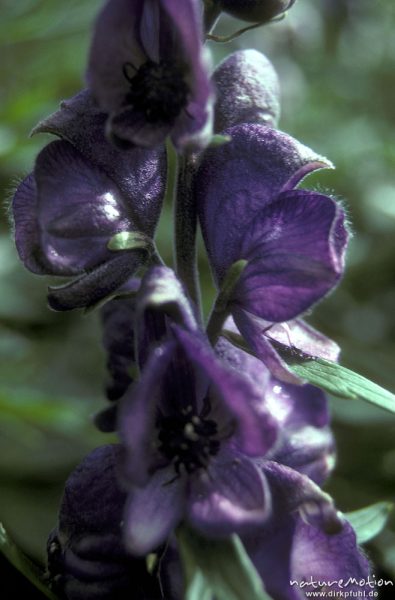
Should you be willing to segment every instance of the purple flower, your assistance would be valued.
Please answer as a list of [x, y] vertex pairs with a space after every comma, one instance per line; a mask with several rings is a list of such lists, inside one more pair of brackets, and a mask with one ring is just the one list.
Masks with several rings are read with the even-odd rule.
[[52, 589], [69, 600], [128, 600], [158, 600], [162, 597], [157, 577], [148, 573], [145, 560], [132, 557], [127, 552], [122, 541], [121, 526], [126, 496], [118, 484], [117, 471], [121, 453], [121, 446], [109, 445], [94, 449], [74, 471], [67, 481], [60, 509], [58, 526], [52, 533], [48, 541], [48, 577]]
[[191, 148], [200, 149], [210, 141], [213, 97], [208, 72], [207, 57], [202, 45], [201, 10], [199, 0], [108, 0], [97, 20], [91, 48], [87, 77], [88, 83], [101, 109], [108, 114], [107, 133], [112, 140], [119, 143], [130, 143], [140, 146], [153, 147], [163, 142], [169, 134], [177, 149]]
[[276, 127], [280, 115], [279, 84], [277, 74], [269, 60], [261, 53], [253, 49], [236, 51], [223, 60], [214, 71], [213, 80], [217, 90], [217, 97], [215, 107], [214, 131], [221, 132], [230, 127], [243, 123], [259, 123], [273, 127]]
[[[155, 268], [142, 285], [143, 295], [135, 301], [145, 307], [137, 322], [146, 322], [144, 328], [158, 333], [141, 339], [151, 338], [148, 352], [143, 352], [144, 364], [140, 380], [126, 394], [122, 401], [119, 419], [119, 429], [125, 452], [123, 477], [130, 489], [125, 518], [125, 535], [128, 548], [137, 555], [144, 554], [163, 542], [180, 520], [186, 520], [191, 526], [208, 536], [221, 536], [250, 529], [266, 519], [270, 510], [265, 479], [252, 458], [265, 455], [275, 442], [277, 430], [271, 417], [262, 405], [259, 390], [252, 382], [217, 358], [197, 326], [185, 297], [173, 286], [174, 276], [169, 269]], [[150, 320], [153, 312], [162, 312], [162, 326]], [[161, 342], [154, 346], [154, 337]]]
[[78, 278], [65, 286], [51, 289], [49, 299], [51, 306], [59, 310], [88, 306], [96, 302], [120, 286], [147, 257], [143, 250], [115, 252], [107, 248], [107, 244], [114, 234], [124, 231], [140, 231], [149, 236], [153, 234], [160, 212], [165, 184], [165, 157], [163, 151], [149, 151], [137, 149], [121, 152], [106, 141], [103, 132], [104, 115], [96, 109], [88, 92], [83, 92], [62, 105], [62, 109], [38, 125], [35, 132], [51, 132], [62, 138], [51, 143], [38, 154], [34, 170], [18, 187], [12, 203], [16, 244], [20, 257], [27, 268], [36, 274]]
[[244, 258], [248, 263], [232, 292], [229, 307], [242, 334], [263, 359], [271, 361], [278, 375], [285, 371], [278, 356], [261, 335], [274, 324], [291, 321], [305, 312], [334, 288], [343, 274], [345, 249], [348, 237], [342, 207], [332, 198], [313, 191], [296, 189], [296, 185], [309, 173], [320, 168], [331, 166], [326, 160], [285, 134], [257, 124], [244, 124], [225, 130], [232, 138], [231, 142], [205, 153], [195, 181], [200, 221], [215, 280], [219, 287], [232, 263]]
[[[317, 484], [321, 485], [332, 471], [335, 461], [334, 439], [330, 429], [327, 401], [322, 391], [310, 385], [298, 386], [285, 383], [274, 379], [258, 359], [234, 347], [221, 338], [217, 345], [217, 353], [233, 368], [244, 372], [260, 387], [265, 405], [277, 423], [279, 430], [277, 442], [270, 456], [257, 461], [268, 483], [272, 509], [269, 519], [253, 532], [242, 536], [243, 542], [264, 582], [265, 588], [274, 600], [300, 600], [306, 597], [304, 592], [313, 589], [308, 587], [298, 588], [296, 584], [290, 586], [290, 581], [333, 581], [353, 577], [358, 580], [367, 578], [370, 572], [369, 563], [357, 546], [354, 532], [343, 516], [336, 509], [330, 496], [321, 490]], [[355, 584], [347, 589], [358, 590]], [[331, 589], [340, 589], [335, 583]]]
[[[299, 586], [305, 581], [315, 581], [317, 586], [324, 591], [339, 590], [343, 583], [354, 577], [354, 583], [347, 587], [348, 592], [361, 589], [355, 581], [366, 580], [370, 572], [369, 563], [357, 545], [355, 534], [351, 526], [340, 513], [337, 513], [329, 496], [312, 484], [311, 480], [295, 471], [278, 463], [267, 461], [264, 472], [270, 486], [273, 510], [270, 521], [262, 529], [243, 537], [243, 542], [259, 573], [270, 596], [276, 600], [301, 600], [307, 597], [306, 592], [311, 591], [313, 587]], [[332, 582], [330, 586], [323, 582]]]
[[[322, 391], [310, 385], [298, 386], [284, 383], [273, 378], [268, 369], [256, 358], [234, 347], [225, 338], [220, 338], [216, 346], [216, 353], [224, 363], [237, 373], [242, 372], [261, 392], [261, 403], [274, 419], [278, 428], [276, 443], [266, 455], [253, 459], [267, 482], [267, 496], [270, 501], [271, 509], [266, 518], [257, 523], [253, 530], [242, 533], [242, 540], [260, 575], [267, 591], [274, 600], [302, 600], [308, 587], [298, 588], [297, 584], [290, 585], [291, 580], [301, 583], [305, 580], [333, 581], [353, 577], [357, 579], [366, 579], [369, 573], [369, 564], [356, 544], [355, 535], [347, 521], [337, 510], [330, 496], [319, 488], [332, 471], [334, 464], [334, 440], [329, 425], [327, 401]], [[165, 591], [175, 600], [184, 597], [181, 583], [173, 564], [166, 565], [163, 580]]]

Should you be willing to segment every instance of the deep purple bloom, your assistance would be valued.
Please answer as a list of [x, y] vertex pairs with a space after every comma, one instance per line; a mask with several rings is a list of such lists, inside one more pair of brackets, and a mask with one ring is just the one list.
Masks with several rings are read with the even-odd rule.
[[88, 83], [101, 109], [108, 114], [107, 133], [112, 140], [120, 143], [127, 142], [140, 146], [153, 147], [163, 142], [169, 134], [178, 151], [187, 148], [201, 149], [210, 141], [211, 133], [213, 96], [208, 73], [207, 56], [202, 44], [201, 6], [199, 0], [108, 0], [97, 20], [91, 48], [87, 77]]
[[[271, 517], [252, 533], [242, 536], [243, 542], [264, 582], [265, 588], [274, 600], [300, 600], [306, 597], [304, 591], [311, 591], [311, 587], [298, 588], [297, 584], [290, 586], [290, 581], [333, 581], [353, 577], [357, 580], [366, 579], [370, 572], [369, 563], [357, 546], [354, 532], [343, 516], [337, 512], [332, 499], [316, 485], [324, 482], [333, 469], [335, 461], [334, 439], [330, 429], [327, 401], [323, 392], [311, 385], [298, 386], [284, 383], [273, 378], [260, 361], [248, 354], [234, 348], [224, 340], [220, 340], [216, 348], [224, 360], [259, 383], [265, 404], [278, 425], [280, 433], [274, 450], [269, 457], [257, 461], [268, 483], [272, 505]], [[361, 589], [354, 583], [346, 589], [353, 590]], [[330, 589], [340, 589], [335, 583]]]
[[[230, 266], [242, 258], [248, 263], [234, 289], [229, 302], [229, 307], [241, 332], [263, 359], [272, 361], [278, 376], [284, 369], [262, 335], [272, 324], [291, 321], [305, 312], [334, 288], [343, 273], [345, 247], [348, 239], [343, 208], [332, 198], [313, 191], [296, 189], [296, 185], [309, 173], [317, 169], [332, 166], [326, 160], [284, 133], [256, 124], [244, 124], [225, 130], [232, 138], [232, 142], [206, 152], [196, 178], [196, 190], [201, 226], [216, 284], [220, 286]], [[259, 349], [253, 337], [263, 340]]]
[[59, 522], [48, 541], [48, 577], [52, 590], [70, 600], [158, 600], [162, 597], [157, 576], [148, 574], [145, 560], [132, 557], [123, 545], [121, 527], [126, 496], [117, 481], [117, 470], [121, 452], [120, 446], [110, 445], [94, 449], [73, 472], [66, 483], [59, 514]]
[[[242, 534], [242, 540], [261, 576], [266, 590], [274, 600], [301, 600], [311, 588], [298, 588], [296, 583], [291, 586], [290, 581], [316, 580], [329, 581], [354, 577], [358, 580], [367, 578], [370, 571], [368, 562], [357, 546], [354, 533], [344, 517], [337, 511], [332, 499], [319, 488], [334, 468], [334, 440], [329, 425], [327, 401], [322, 391], [310, 385], [298, 386], [284, 383], [273, 378], [268, 369], [256, 358], [234, 347], [225, 338], [220, 338], [216, 346], [216, 352], [220, 359], [237, 372], [241, 372], [261, 390], [261, 402], [277, 422], [278, 432], [276, 443], [267, 455], [253, 460], [256, 466], [260, 469], [268, 485], [267, 492], [271, 507], [266, 519], [261, 520], [252, 531]], [[173, 564], [165, 566], [164, 581], [166, 591], [173, 600], [184, 598], [183, 585]], [[349, 589], [356, 589], [355, 583]]]
[[236, 51], [223, 60], [216, 68], [213, 75], [213, 81], [216, 87], [217, 93], [214, 116], [214, 130], [219, 133], [230, 127], [243, 123], [259, 123], [273, 127], [277, 126], [280, 113], [279, 90], [279, 82], [276, 72], [268, 59], [261, 53], [252, 49]]
[[[145, 330], [150, 329], [152, 312], [167, 312], [164, 330], [157, 320], [153, 329], [158, 332], [156, 349], [152, 337], [148, 352], [144, 352], [144, 366], [140, 379], [123, 397], [119, 418], [119, 429], [125, 452], [124, 479], [130, 490], [125, 519], [126, 546], [135, 554], [144, 554], [164, 541], [182, 519], [207, 536], [220, 536], [248, 530], [264, 520], [270, 511], [265, 480], [252, 458], [265, 455], [275, 442], [277, 431], [272, 418], [261, 404], [259, 390], [252, 382], [217, 358], [197, 326], [185, 297], [172, 284], [174, 276], [170, 270], [162, 267], [151, 271], [142, 286], [143, 295], [135, 301], [145, 307], [145, 317], [141, 310], [138, 322], [145, 322]], [[149, 339], [140, 332], [145, 348]]]
[[51, 132], [62, 138], [47, 145], [37, 157], [34, 170], [19, 186], [14, 197], [12, 206], [15, 225], [15, 240], [20, 257], [28, 269], [37, 274], [78, 278], [65, 286], [51, 289], [49, 300], [52, 307], [61, 310], [93, 304], [120, 286], [147, 257], [143, 250], [118, 252], [107, 249], [107, 244], [114, 234], [123, 231], [139, 231], [152, 237], [159, 216], [165, 185], [165, 152], [136, 149], [120, 152], [105, 139], [103, 131], [104, 115], [97, 110], [88, 92], [83, 92], [63, 104], [60, 110], [38, 125], [35, 132]]

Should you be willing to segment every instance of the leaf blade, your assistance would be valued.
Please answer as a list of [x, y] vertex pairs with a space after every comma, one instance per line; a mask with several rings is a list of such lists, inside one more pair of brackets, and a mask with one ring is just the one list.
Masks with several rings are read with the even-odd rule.
[[58, 600], [57, 596], [55, 596], [47, 586], [42, 582], [41, 578], [42, 574], [38, 566], [29, 559], [16, 545], [12, 540], [6, 531], [2, 523], [0, 523], [0, 549], [3, 554], [13, 566], [33, 584], [37, 588], [46, 596], [51, 600]]
[[327, 360], [319, 358], [298, 359], [293, 361], [286, 358], [287, 362], [295, 374], [311, 383], [325, 390], [334, 395], [347, 399], [355, 399], [360, 398], [390, 412], [395, 413], [395, 395], [377, 384], [345, 367]]
[[362, 544], [368, 542], [381, 532], [388, 520], [390, 514], [394, 507], [393, 503], [387, 502], [379, 502], [372, 505], [345, 514], [345, 516], [352, 526], [356, 534], [358, 544]]

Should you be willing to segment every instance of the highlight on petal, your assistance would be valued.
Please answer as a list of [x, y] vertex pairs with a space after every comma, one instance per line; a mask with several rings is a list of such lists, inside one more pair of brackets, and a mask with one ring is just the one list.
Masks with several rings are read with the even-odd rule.
[[210, 464], [209, 472], [196, 475], [191, 482], [186, 518], [194, 528], [209, 537], [225, 536], [234, 533], [241, 533], [255, 528], [262, 525], [270, 515], [271, 507], [270, 495], [264, 476], [254, 464], [252, 460], [229, 448], [221, 451]]
[[217, 97], [215, 107], [215, 120], [214, 131], [219, 132], [242, 123], [258, 123], [276, 128], [280, 114], [279, 89], [279, 82], [276, 72], [268, 59], [261, 53], [252, 49], [236, 51], [223, 60], [214, 71], [213, 78], [217, 88]]
[[338, 282], [343, 272], [345, 250], [348, 236], [344, 223], [344, 213], [341, 207], [331, 198], [312, 192], [297, 190], [284, 193], [256, 217], [250, 227], [246, 228], [245, 235], [240, 246], [240, 256], [249, 261], [234, 291], [234, 301], [250, 312], [270, 322], [281, 322], [290, 320], [304, 312], [329, 292]]
[[195, 186], [199, 216], [205, 242], [216, 281], [221, 281], [230, 265], [241, 258], [241, 246], [248, 228], [255, 220], [258, 214], [267, 208], [269, 204], [275, 200], [281, 192], [292, 188], [307, 174], [317, 169], [330, 167], [331, 163], [291, 137], [283, 133], [258, 124], [249, 123], [230, 128], [222, 132], [232, 137], [230, 142], [206, 152], [196, 176]]

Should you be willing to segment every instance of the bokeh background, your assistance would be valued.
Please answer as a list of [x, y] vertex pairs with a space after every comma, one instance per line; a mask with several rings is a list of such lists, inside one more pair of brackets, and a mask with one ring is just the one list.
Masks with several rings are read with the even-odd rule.
[[[31, 169], [36, 154], [50, 139], [44, 135], [28, 139], [28, 133], [39, 120], [57, 108], [59, 102], [81, 89], [91, 26], [100, 3], [94, 0], [0, 0], [0, 158], [0, 181], [3, 203], [0, 237], [0, 518], [17, 543], [37, 561], [43, 561], [46, 536], [54, 525], [63, 484], [69, 472], [92, 447], [113, 440], [95, 431], [91, 416], [104, 405], [105, 362], [97, 313], [57, 314], [46, 308], [46, 280], [32, 275], [19, 264], [13, 243], [7, 205], [17, 182]], [[304, 186], [332, 193], [345, 202], [354, 233], [349, 252], [347, 272], [339, 289], [319, 306], [308, 320], [343, 346], [342, 363], [395, 392], [395, 84], [395, 4], [386, 0], [299, 0], [284, 21], [254, 30], [227, 45], [210, 43], [216, 63], [234, 49], [252, 47], [264, 51], [278, 70], [282, 88], [283, 107], [280, 127], [335, 162], [336, 171], [321, 172], [304, 181]], [[327, 486], [344, 512], [384, 499], [394, 500], [395, 485], [395, 417], [360, 401], [332, 399], [331, 406], [338, 443], [338, 468]], [[393, 522], [367, 549], [378, 570], [395, 580], [395, 527]], [[171, 264], [172, 231], [170, 206], [166, 207], [157, 237], [162, 256]], [[214, 294], [203, 252], [201, 262], [206, 311]], [[218, 33], [228, 34], [244, 25], [225, 16], [219, 24]], [[30, 599], [36, 597], [34, 590], [27, 588]], [[14, 586], [22, 585], [18, 577], [14, 577]]]

